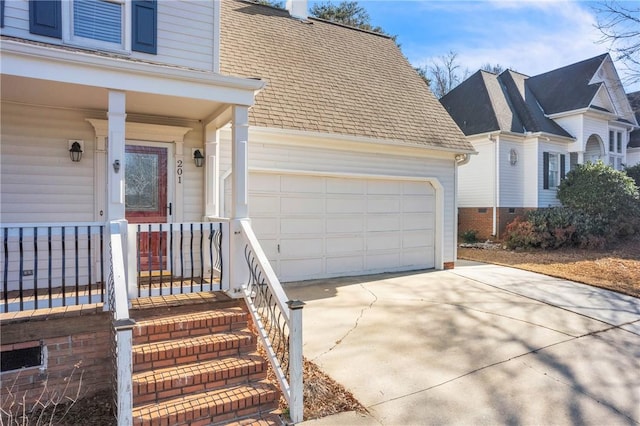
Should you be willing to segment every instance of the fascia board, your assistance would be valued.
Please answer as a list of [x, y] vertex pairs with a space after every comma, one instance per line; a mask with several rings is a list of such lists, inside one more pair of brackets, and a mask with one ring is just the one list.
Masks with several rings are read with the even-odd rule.
[[255, 94], [266, 85], [263, 80], [224, 76], [210, 72], [202, 72], [109, 57], [105, 57], [4, 40], [1, 53], [3, 74], [98, 87], [103, 87], [114, 90], [131, 91], [161, 95], [181, 97], [250, 106], [254, 103]]
[[367, 137], [307, 131], [288, 129], [252, 126], [249, 130], [266, 134], [276, 134], [282, 136], [289, 136], [293, 138], [323, 139], [324, 141], [349, 142], [362, 144], [392, 147], [396, 148], [417, 149], [424, 151], [445, 153], [464, 154], [473, 154], [477, 152], [473, 149], [467, 149], [443, 148], [425, 144], [424, 145], [396, 140], [379, 139]]

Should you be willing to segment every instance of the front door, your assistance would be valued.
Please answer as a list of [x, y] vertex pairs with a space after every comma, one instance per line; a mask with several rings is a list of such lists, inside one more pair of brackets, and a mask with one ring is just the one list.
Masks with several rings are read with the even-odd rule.
[[[166, 223], [171, 212], [171, 204], [168, 200], [168, 164], [169, 150], [167, 146], [147, 144], [127, 144], [125, 150], [126, 154], [125, 181], [125, 196], [126, 218], [128, 222], [133, 224]], [[166, 233], [154, 232], [141, 232], [138, 236], [139, 263], [141, 271], [150, 271], [166, 269], [167, 261], [167, 242]]]

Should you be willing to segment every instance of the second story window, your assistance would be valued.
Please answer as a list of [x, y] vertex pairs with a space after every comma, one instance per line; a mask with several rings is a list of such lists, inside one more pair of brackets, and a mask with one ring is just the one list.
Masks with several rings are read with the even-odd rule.
[[115, 0], [74, 0], [72, 6], [72, 11], [71, 40], [78, 43], [87, 44], [108, 48], [124, 48], [123, 41], [123, 34], [124, 2]]

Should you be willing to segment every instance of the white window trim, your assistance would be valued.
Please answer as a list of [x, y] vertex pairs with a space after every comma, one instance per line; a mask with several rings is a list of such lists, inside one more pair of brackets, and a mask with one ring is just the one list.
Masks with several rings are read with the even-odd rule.
[[[549, 173], [549, 189], [556, 189], [560, 185], [561, 179], [561, 172], [562, 168], [560, 163], [561, 161], [561, 153], [557, 152], [548, 151], [549, 161], [548, 167]], [[555, 170], [555, 184], [552, 184], [551, 178], [551, 174], [552, 170], [551, 169], [552, 157], [556, 159], [556, 166], [557, 170]]]
[[123, 29], [122, 40], [122, 44], [111, 43], [73, 35], [73, 0], [62, 1], [62, 39], [64, 44], [85, 48], [99, 49], [105, 51], [110, 51], [118, 53], [131, 54], [131, 1], [127, 0], [103, 0], [112, 3], [123, 4], [122, 19]]

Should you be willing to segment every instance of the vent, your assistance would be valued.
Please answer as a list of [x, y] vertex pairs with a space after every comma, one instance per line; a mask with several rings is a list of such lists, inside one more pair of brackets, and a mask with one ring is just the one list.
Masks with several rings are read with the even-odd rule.
[[0, 352], [0, 371], [3, 372], [22, 369], [22, 368], [39, 367], [42, 365], [42, 346], [39, 345], [28, 348], [23, 348]]

